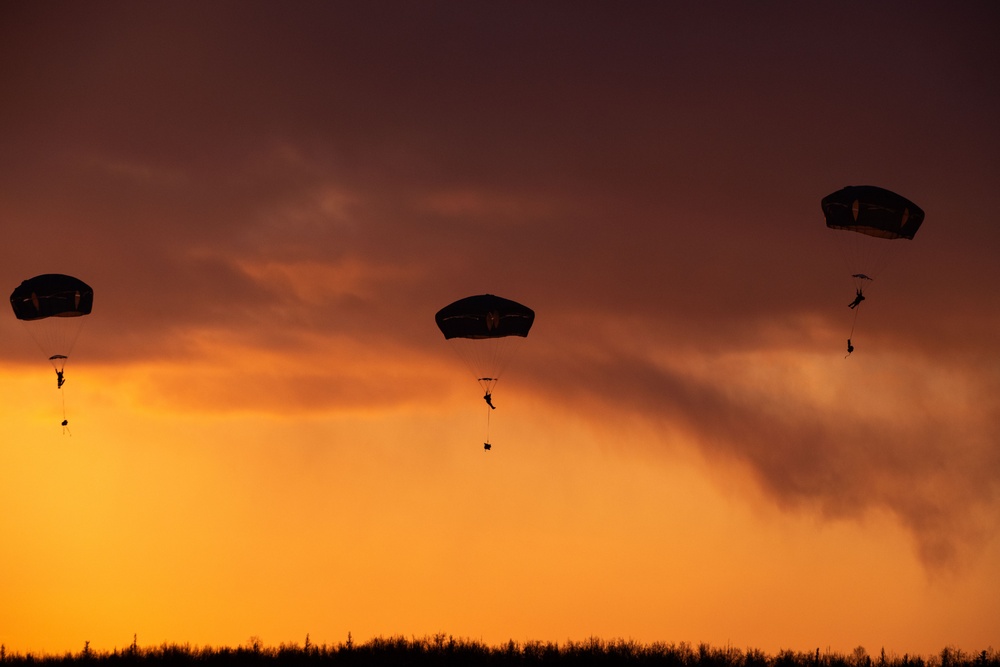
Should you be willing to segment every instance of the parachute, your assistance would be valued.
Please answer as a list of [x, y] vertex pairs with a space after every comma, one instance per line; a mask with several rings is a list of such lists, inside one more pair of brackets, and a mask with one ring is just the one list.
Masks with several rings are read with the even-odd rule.
[[487, 438], [483, 448], [490, 450], [488, 431], [490, 411], [495, 408], [492, 402], [493, 389], [507, 365], [515, 342], [526, 337], [533, 323], [535, 314], [533, 310], [517, 302], [490, 294], [465, 297], [448, 305], [436, 313], [435, 320], [442, 333], [466, 364], [484, 392], [484, 398], [488, 405], [487, 420]]
[[924, 211], [910, 200], [889, 190], [877, 186], [863, 185], [846, 187], [823, 198], [821, 204], [828, 228], [850, 232], [841, 236], [841, 251], [855, 287], [855, 301], [849, 305], [855, 312], [851, 332], [852, 337], [865, 288], [871, 285], [887, 266], [896, 246], [888, 242], [899, 239], [913, 240], [924, 219]]
[[[23, 281], [10, 295], [11, 306], [17, 319], [22, 321], [42, 351], [53, 365], [57, 376], [57, 388], [62, 389], [64, 367], [82, 328], [83, 322], [82, 316], [90, 315], [93, 304], [93, 289], [78, 278], [61, 274], [44, 274]], [[63, 427], [67, 426], [64, 413]]]
[[885, 269], [891, 247], [887, 242], [898, 239], [913, 239], [924, 220], [924, 211], [910, 200], [884, 188], [867, 186], [848, 186], [823, 198], [821, 204], [828, 228], [852, 232], [843, 239], [845, 245], [845, 258], [849, 265], [850, 273], [860, 287], [873, 280]]

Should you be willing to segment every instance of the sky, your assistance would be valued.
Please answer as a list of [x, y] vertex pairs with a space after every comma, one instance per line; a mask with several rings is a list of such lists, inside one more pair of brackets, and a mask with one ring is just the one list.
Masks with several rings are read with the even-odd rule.
[[[445, 633], [489, 643], [617, 638], [777, 650], [927, 654], [1000, 648], [1000, 361], [995, 346], [1000, 319], [1000, 189], [1000, 47], [994, 35], [1000, 10], [994, 2], [388, 2], [7, 2], [0, 4], [0, 282], [12, 290], [32, 275], [65, 272], [93, 286], [94, 305], [69, 356], [62, 391], [29, 323], [0, 317], [0, 641], [9, 652], [53, 652], [171, 643], [235, 647], [256, 636], [267, 645]], [[855, 314], [841, 231], [826, 229], [819, 203], [831, 191], [862, 184], [883, 186], [916, 202], [927, 215], [915, 239], [888, 242], [892, 258]], [[434, 312], [458, 298], [488, 292], [533, 307], [537, 317], [493, 393], [494, 411], [433, 321]]]

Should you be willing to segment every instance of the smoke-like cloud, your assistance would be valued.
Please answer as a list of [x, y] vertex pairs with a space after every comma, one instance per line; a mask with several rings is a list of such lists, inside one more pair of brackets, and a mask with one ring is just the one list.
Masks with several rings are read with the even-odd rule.
[[708, 460], [718, 463], [722, 471], [743, 467], [776, 504], [792, 511], [815, 512], [828, 519], [862, 519], [869, 511], [888, 510], [912, 533], [921, 560], [932, 570], [959, 568], [989, 537], [1000, 510], [1000, 454], [995, 446], [1000, 436], [996, 387], [1000, 378], [996, 364], [960, 370], [930, 357], [868, 349], [851, 360], [819, 347], [770, 345], [749, 334], [750, 343], [715, 351], [668, 334], [639, 329], [632, 334], [603, 335], [602, 331], [587, 345], [568, 342], [546, 347], [542, 356], [531, 356], [540, 368], [525, 368], [536, 388], [557, 403], [600, 421], [638, 419], [694, 442]]

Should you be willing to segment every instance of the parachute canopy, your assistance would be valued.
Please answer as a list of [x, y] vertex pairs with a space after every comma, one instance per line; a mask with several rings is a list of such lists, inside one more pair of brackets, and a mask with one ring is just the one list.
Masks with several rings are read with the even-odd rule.
[[517, 302], [489, 294], [465, 297], [452, 303], [438, 311], [435, 316], [436, 323], [446, 339], [464, 338], [469, 339], [485, 339], [512, 336], [526, 337], [533, 323], [535, 314], [533, 310]]
[[878, 238], [889, 239], [903, 238], [912, 240], [924, 220], [924, 210], [906, 198], [891, 191], [875, 186], [863, 185], [846, 187], [823, 198], [821, 204], [826, 220], [827, 227], [852, 231]]
[[18, 320], [30, 321], [54, 317], [78, 317], [91, 313], [93, 302], [93, 291], [91, 287], [79, 279], [64, 274], [44, 274], [23, 281], [11, 294], [10, 299], [13, 310]]

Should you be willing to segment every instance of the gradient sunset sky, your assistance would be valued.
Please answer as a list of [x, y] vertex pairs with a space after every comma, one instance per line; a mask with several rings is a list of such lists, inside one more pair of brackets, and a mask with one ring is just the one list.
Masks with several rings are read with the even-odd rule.
[[[23, 322], [0, 316], [0, 641], [10, 651], [58, 652], [157, 644], [238, 645], [255, 635], [270, 645], [445, 633], [488, 642], [625, 638], [749, 648], [914, 653], [1000, 648], [1000, 225], [1000, 5], [994, 2], [264, 2], [254, 1], [8, 2], [0, 5], [0, 287], [46, 272], [73, 274], [95, 288], [94, 306], [67, 365], [64, 393]], [[887, 187], [919, 203], [927, 217], [915, 240], [893, 242], [892, 264], [874, 281], [845, 360], [854, 287], [838, 248], [844, 232], [826, 229], [819, 200], [846, 185]], [[487, 416], [479, 387], [435, 326], [433, 313], [455, 299], [486, 292], [532, 306], [536, 321], [494, 393], [489, 453], [482, 449]]]

